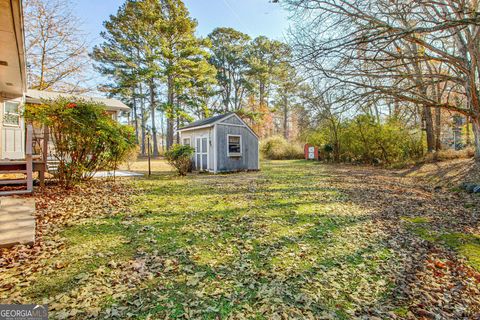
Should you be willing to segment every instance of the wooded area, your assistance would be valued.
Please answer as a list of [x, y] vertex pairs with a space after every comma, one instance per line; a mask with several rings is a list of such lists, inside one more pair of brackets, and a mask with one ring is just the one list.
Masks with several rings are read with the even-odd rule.
[[[338, 161], [395, 162], [418, 158], [445, 148], [459, 150], [473, 145], [480, 157], [478, 79], [479, 57], [479, 18], [475, 15], [479, 4], [468, 1], [441, 1], [434, 4], [429, 1], [404, 2], [376, 1], [323, 1], [301, 0], [272, 1], [290, 12], [293, 23], [285, 43], [262, 36], [255, 38], [231, 28], [219, 27], [204, 38], [196, 36], [197, 21], [192, 18], [181, 0], [159, 1], [155, 0], [127, 1], [104, 24], [103, 41], [86, 57], [87, 46], [76, 23], [63, 27], [65, 20], [77, 21], [66, 1], [56, 0], [48, 4], [35, 0], [27, 4], [27, 49], [33, 61], [29, 63], [29, 78], [34, 88], [65, 90], [72, 92], [92, 90], [83, 79], [87, 78], [84, 68], [93, 59], [95, 67], [108, 80], [97, 89], [123, 101], [132, 108], [131, 119], [142, 154], [146, 154], [146, 137], [149, 132], [153, 140], [153, 154], [157, 156], [179, 140], [174, 130], [191, 121], [218, 114], [234, 111], [241, 115], [262, 139], [279, 135], [292, 144], [313, 143], [322, 147], [326, 158]], [[348, 132], [358, 130], [359, 121], [365, 125], [365, 135], [353, 143]], [[399, 136], [408, 143], [396, 145]]]
[[[278, 132], [288, 137], [288, 118], [290, 110], [295, 102], [291, 101], [295, 89], [295, 70], [290, 63], [291, 51], [288, 45], [262, 36], [252, 39], [247, 35], [231, 28], [217, 28], [205, 38], [198, 38], [195, 34], [197, 22], [190, 17], [187, 9], [182, 1], [128, 1], [104, 25], [107, 31], [103, 33], [104, 43], [94, 48], [92, 56], [97, 62], [97, 69], [113, 81], [103, 89], [127, 102], [132, 107], [134, 125], [137, 129], [137, 138], [141, 145], [141, 152], [145, 155], [145, 134], [150, 129], [153, 137], [153, 154], [158, 156], [160, 144], [167, 149], [179, 138], [174, 136], [174, 130], [193, 120], [220, 113], [239, 112], [253, 125], [262, 137]], [[274, 128], [269, 110], [281, 107], [282, 121]], [[157, 128], [157, 117], [160, 117], [160, 128]], [[156, 140], [165, 138], [165, 145]]]
[[443, 120], [457, 116], [462, 116], [466, 139], [465, 144], [474, 143], [476, 157], [480, 157], [480, 110], [478, 85], [480, 30], [477, 1], [386, 1], [382, 0], [368, 1], [334, 1], [286, 0], [284, 4], [294, 15], [296, 23], [291, 32], [291, 40], [296, 62], [309, 77], [318, 80], [316, 87], [324, 88], [325, 106], [322, 110], [327, 114], [326, 118], [335, 121], [346, 109], [350, 115], [357, 112], [370, 114], [380, 123], [389, 118], [400, 120], [408, 128], [425, 130], [428, 153], [442, 149], [441, 139]]

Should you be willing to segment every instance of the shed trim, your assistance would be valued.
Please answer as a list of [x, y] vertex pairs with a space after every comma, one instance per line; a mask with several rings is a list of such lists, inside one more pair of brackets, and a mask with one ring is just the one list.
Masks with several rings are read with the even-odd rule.
[[217, 135], [217, 126], [218, 125], [214, 124], [213, 129], [213, 158], [214, 156], [213, 163], [213, 172], [216, 173], [217, 173]]
[[[243, 155], [242, 139], [242, 135], [240, 134], [227, 134], [227, 157], [242, 157]], [[239, 139], [240, 152], [236, 153], [231, 153], [230, 150], [230, 144], [229, 139], [231, 137], [238, 137]]]
[[260, 144], [258, 140], [257, 141], [257, 170], [260, 170]]
[[195, 127], [183, 128], [177, 130], [177, 132], [180, 132], [189, 131], [201, 129], [208, 128], [212, 127], [214, 124], [210, 124], [206, 125], [200, 126]]
[[[245, 124], [247, 123], [235, 113], [231, 114], [231, 115], [221, 119], [218, 122], [223, 125], [241, 126], [242, 126], [247, 128], [253, 135], [259, 139], [258, 135], [251, 129], [249, 125]], [[222, 121], [224, 121], [232, 117], [234, 117], [233, 116], [237, 118], [237, 119], [243, 123], [243, 125], [239, 125], [226, 123], [222, 123]]]

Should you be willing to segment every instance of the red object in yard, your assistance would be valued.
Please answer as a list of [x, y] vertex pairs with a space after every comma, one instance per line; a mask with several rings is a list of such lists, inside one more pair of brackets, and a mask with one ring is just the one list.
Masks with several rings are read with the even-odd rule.
[[318, 152], [318, 147], [313, 146], [306, 144], [305, 143], [304, 150], [305, 160], [317, 160], [319, 159]]

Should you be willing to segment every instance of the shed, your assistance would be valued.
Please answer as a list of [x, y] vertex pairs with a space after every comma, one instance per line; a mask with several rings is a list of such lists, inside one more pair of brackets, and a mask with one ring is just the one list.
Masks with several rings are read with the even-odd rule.
[[195, 169], [199, 171], [207, 171], [215, 173], [220, 172], [226, 172], [246, 170], [259, 170], [259, 141], [258, 137], [252, 129], [235, 113], [227, 113], [196, 121], [179, 129], [180, 143], [184, 145], [189, 145], [195, 148], [194, 163]]

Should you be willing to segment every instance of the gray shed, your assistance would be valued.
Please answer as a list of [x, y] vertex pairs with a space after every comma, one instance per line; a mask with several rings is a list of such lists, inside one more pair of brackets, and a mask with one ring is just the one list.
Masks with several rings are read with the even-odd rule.
[[195, 148], [194, 165], [196, 170], [201, 171], [208, 171], [213, 173], [246, 170], [259, 170], [259, 142], [258, 137], [255, 133], [239, 116], [234, 113], [228, 113], [197, 121], [179, 129], [180, 139], [180, 144], [189, 145]]

